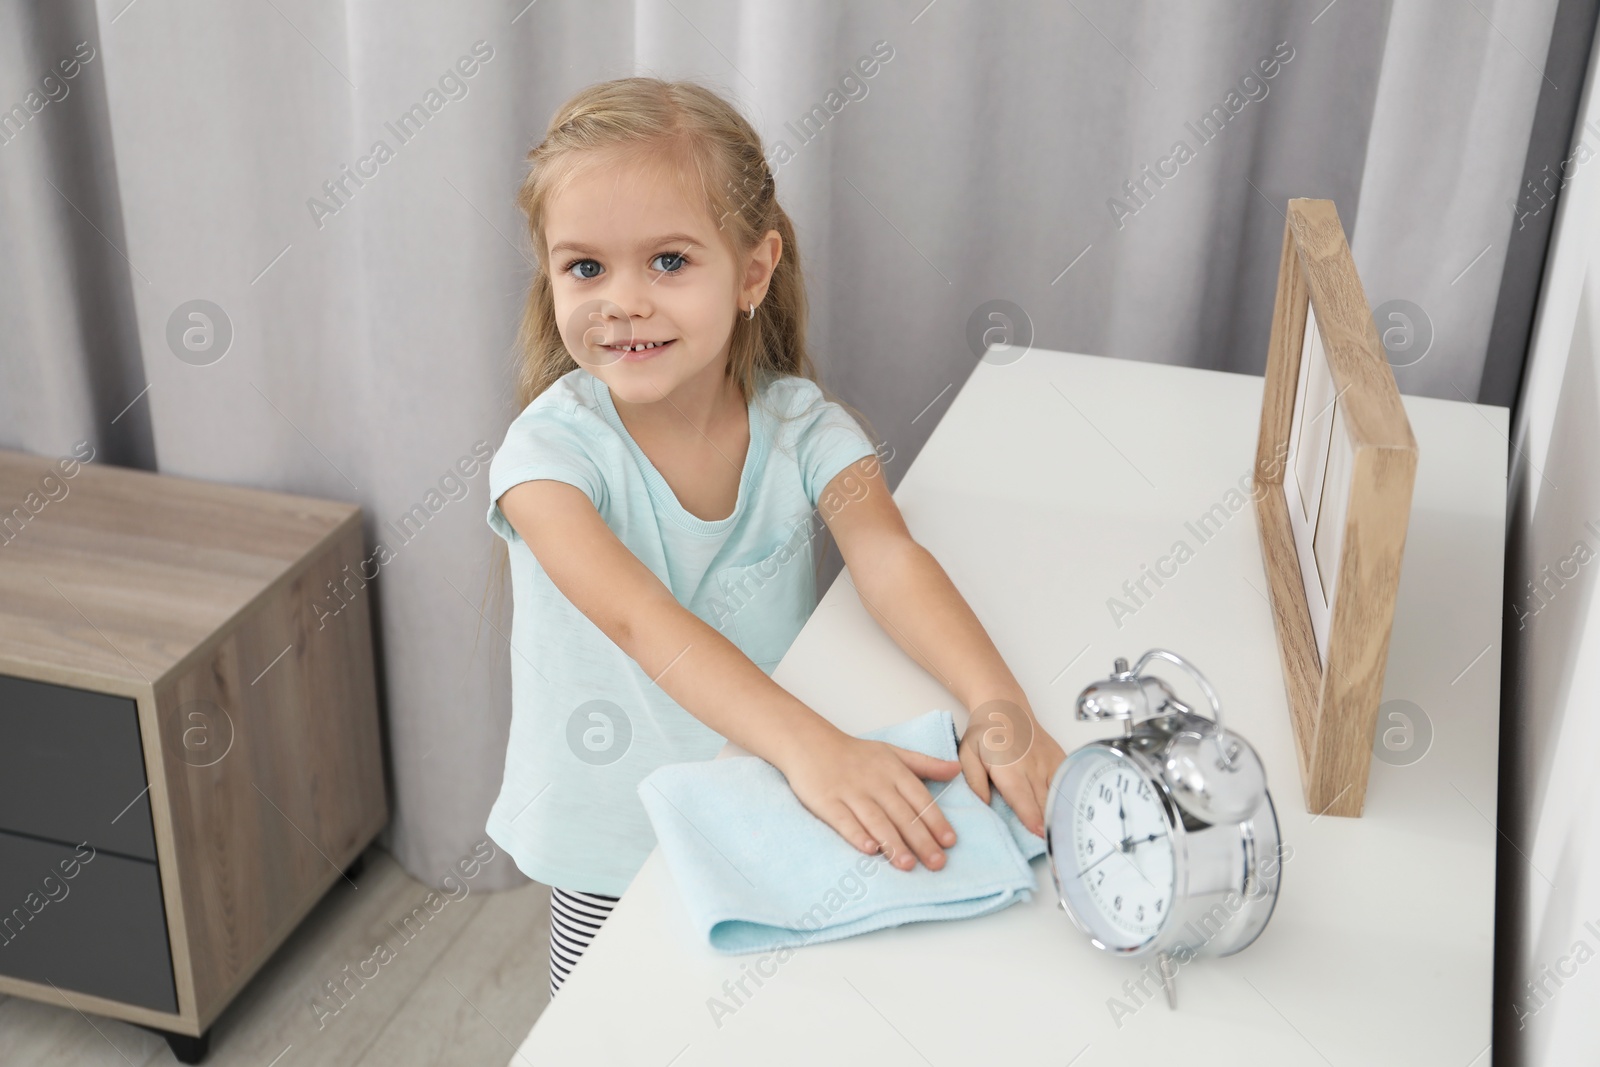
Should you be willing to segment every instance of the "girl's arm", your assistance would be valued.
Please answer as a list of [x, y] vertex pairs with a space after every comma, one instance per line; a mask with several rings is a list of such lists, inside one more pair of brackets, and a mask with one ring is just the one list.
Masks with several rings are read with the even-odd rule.
[[780, 769], [804, 805], [864, 853], [882, 852], [903, 870], [915, 865], [912, 852], [933, 870], [944, 866], [938, 842], [951, 847], [956, 837], [921, 779], [949, 780], [960, 772], [960, 764], [880, 742], [860, 739], [844, 733], [776, 683], [723, 635], [680, 604], [656, 576], [614, 535], [581, 489], [555, 480], [536, 480], [516, 484], [499, 497], [500, 508], [562, 594], [643, 669], [676, 702], [709, 727]]
[[1043, 837], [1043, 815], [1050, 779], [1066, 753], [1035, 719], [1027, 697], [977, 618], [935, 558], [912, 538], [883, 479], [877, 456], [869, 456], [846, 468], [830, 482], [821, 499], [839, 506], [823, 509], [824, 518], [838, 543], [858, 594], [867, 611], [907, 654], [943, 684], [973, 715], [957, 753], [970, 786], [986, 803], [990, 797], [988, 782], [991, 777], [1019, 819], [1033, 832]]

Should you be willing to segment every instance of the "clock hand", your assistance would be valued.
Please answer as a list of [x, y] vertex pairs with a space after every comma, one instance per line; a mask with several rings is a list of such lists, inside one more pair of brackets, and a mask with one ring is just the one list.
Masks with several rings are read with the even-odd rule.
[[1137, 845], [1157, 839], [1160, 835], [1156, 833], [1151, 833], [1140, 839], [1125, 838], [1118, 846], [1116, 850], [1108, 852], [1078, 873], [1077, 877], [1081, 878], [1100, 863], [1114, 855], [1129, 853]]
[[1091, 870], [1100, 863], [1114, 855], [1121, 854], [1120, 845], [1117, 850], [1109, 851], [1078, 873], [1077, 877], [1081, 879], [1084, 876]]

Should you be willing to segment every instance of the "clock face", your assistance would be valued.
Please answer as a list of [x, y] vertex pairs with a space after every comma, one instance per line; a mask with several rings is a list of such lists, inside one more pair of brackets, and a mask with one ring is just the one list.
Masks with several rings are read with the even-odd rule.
[[1050, 826], [1052, 857], [1061, 891], [1074, 915], [1107, 947], [1135, 948], [1158, 934], [1171, 912], [1175, 887], [1175, 858], [1170, 826], [1157, 787], [1130, 761], [1104, 746], [1090, 746], [1072, 753], [1052, 799]]

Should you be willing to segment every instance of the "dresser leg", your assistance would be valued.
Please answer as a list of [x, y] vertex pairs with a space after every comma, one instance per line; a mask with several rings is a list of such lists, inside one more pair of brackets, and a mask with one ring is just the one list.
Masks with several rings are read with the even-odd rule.
[[208, 1029], [198, 1037], [190, 1035], [174, 1033], [169, 1031], [154, 1030], [165, 1038], [174, 1057], [182, 1064], [199, 1064], [208, 1056], [211, 1030]]

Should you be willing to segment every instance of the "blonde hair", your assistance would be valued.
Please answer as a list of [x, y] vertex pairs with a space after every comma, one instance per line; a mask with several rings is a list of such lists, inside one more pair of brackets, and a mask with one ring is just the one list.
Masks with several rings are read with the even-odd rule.
[[[689, 81], [666, 81], [652, 77], [628, 77], [589, 85], [567, 100], [551, 118], [543, 139], [528, 153], [529, 169], [516, 196], [537, 258], [517, 337], [520, 359], [516, 394], [519, 412], [578, 364], [567, 349], [556, 320], [545, 233], [547, 208], [585, 164], [612, 162], [652, 165], [676, 179], [688, 200], [701, 203], [740, 265], [769, 231], [776, 230], [782, 239], [781, 254], [753, 320], [735, 308], [726, 375], [734, 379], [748, 404], [760, 400], [760, 384], [772, 376], [794, 375], [816, 382], [824, 397], [846, 409], [875, 441], [876, 433], [862, 413], [836, 397], [819, 381], [806, 342], [807, 301], [794, 223], [777, 200], [774, 176], [766, 161], [760, 136], [738, 110], [716, 92]], [[508, 558], [506, 542], [491, 534], [499, 544], [489, 581], [496, 592], [496, 618], [500, 617]]]

